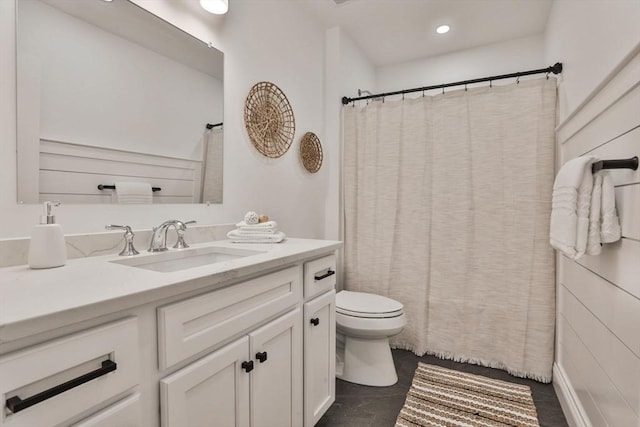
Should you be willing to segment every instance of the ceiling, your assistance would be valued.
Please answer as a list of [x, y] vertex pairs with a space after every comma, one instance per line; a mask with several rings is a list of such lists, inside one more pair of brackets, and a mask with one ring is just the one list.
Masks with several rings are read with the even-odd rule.
[[[375, 66], [383, 66], [415, 59], [428, 57], [494, 43], [540, 34], [544, 32], [553, 0], [304, 0], [305, 5], [327, 28], [338, 26], [359, 46]], [[451, 31], [443, 35], [436, 34], [435, 28], [441, 24], [451, 25]]]

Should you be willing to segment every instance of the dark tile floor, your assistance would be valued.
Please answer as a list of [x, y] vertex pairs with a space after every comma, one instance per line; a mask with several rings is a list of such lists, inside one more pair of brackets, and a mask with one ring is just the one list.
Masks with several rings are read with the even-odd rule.
[[336, 390], [336, 401], [316, 425], [316, 427], [377, 427], [394, 426], [397, 415], [402, 407], [408, 390], [411, 384], [414, 372], [419, 361], [461, 371], [530, 386], [538, 414], [539, 421], [541, 427], [568, 427], [552, 384], [544, 384], [531, 380], [513, 377], [504, 371], [470, 364], [459, 363], [430, 356], [419, 357], [408, 351], [400, 350], [393, 350], [393, 355], [399, 379], [395, 385], [388, 387], [371, 387], [358, 385], [343, 381], [337, 379]]

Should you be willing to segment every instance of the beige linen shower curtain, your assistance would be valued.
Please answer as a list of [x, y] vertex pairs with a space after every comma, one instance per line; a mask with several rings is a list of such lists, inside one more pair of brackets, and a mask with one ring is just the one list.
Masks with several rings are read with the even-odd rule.
[[344, 255], [345, 289], [385, 295], [404, 303], [408, 324], [401, 334], [391, 339], [392, 346], [451, 359], [502, 368], [515, 375], [550, 382], [552, 375], [555, 313], [554, 258], [548, 240], [551, 193], [554, 176], [555, 79], [539, 79], [509, 85], [471, 89], [401, 101], [371, 102], [365, 106], [344, 106]]

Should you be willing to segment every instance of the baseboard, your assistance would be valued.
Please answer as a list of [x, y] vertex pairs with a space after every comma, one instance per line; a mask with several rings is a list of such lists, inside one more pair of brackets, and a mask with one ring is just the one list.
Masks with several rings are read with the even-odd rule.
[[553, 364], [553, 386], [567, 421], [570, 427], [592, 427], [592, 425], [563, 369], [556, 363]]

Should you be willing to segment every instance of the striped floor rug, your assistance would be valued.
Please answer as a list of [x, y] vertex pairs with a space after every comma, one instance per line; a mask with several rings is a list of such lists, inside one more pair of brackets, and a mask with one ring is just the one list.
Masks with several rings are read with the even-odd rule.
[[412, 384], [403, 407], [396, 421], [396, 427], [508, 427], [539, 427], [536, 410], [529, 387], [448, 369], [420, 362], [415, 372]]

